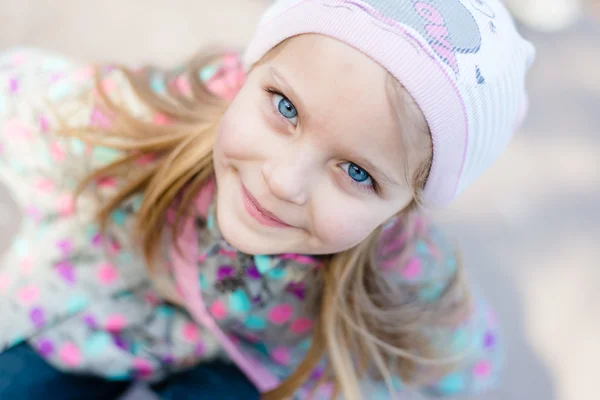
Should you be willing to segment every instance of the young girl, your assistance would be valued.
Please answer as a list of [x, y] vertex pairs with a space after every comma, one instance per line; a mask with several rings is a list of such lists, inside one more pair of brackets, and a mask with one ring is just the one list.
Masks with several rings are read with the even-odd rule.
[[458, 255], [420, 211], [447, 205], [503, 151], [528, 108], [523, 79], [534, 55], [531, 45], [520, 37], [503, 5], [497, 0], [279, 0], [267, 11], [240, 62], [236, 53], [205, 54], [193, 59], [185, 70], [133, 69], [117, 65], [91, 66], [35, 50], [17, 49], [0, 55], [0, 119], [2, 176], [25, 213], [22, 227], [0, 270], [0, 398], [114, 399], [134, 380], [146, 380], [162, 398], [258, 398], [272, 399], [295, 398], [393, 398], [416, 389], [433, 396], [472, 393], [488, 387], [497, 374], [500, 362], [497, 328], [487, 305], [467, 286]]

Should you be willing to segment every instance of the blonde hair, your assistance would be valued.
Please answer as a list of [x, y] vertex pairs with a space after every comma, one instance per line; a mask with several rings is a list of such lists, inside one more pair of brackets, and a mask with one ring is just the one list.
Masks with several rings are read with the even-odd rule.
[[[366, 376], [376, 380], [384, 380], [392, 391], [392, 375], [400, 376], [404, 383], [415, 384], [430, 380], [433, 375], [440, 375], [451, 363], [425, 332], [460, 317], [468, 307], [459, 268], [437, 300], [429, 302], [400, 295], [399, 288], [389, 284], [378, 265], [381, 261], [378, 248], [381, 233], [378, 229], [359, 245], [343, 252], [325, 257], [325, 266], [320, 269], [318, 280], [321, 289], [311, 347], [298, 367], [279, 387], [263, 395], [263, 399], [281, 399], [290, 397], [308, 380], [311, 373], [323, 359], [327, 360], [327, 370], [322, 379], [334, 381], [334, 393], [342, 393], [345, 399], [361, 399], [358, 380]], [[213, 174], [212, 149], [220, 119], [229, 105], [210, 92], [199, 78], [200, 70], [218, 58], [219, 54], [212, 52], [195, 57], [188, 63], [185, 73], [192, 93], [182, 93], [172, 84], [181, 71], [160, 71], [150, 67], [137, 71], [119, 67], [139, 99], [152, 110], [163, 115], [171, 122], [167, 125], [159, 125], [141, 119], [111, 99], [103, 89], [101, 67], [96, 74], [97, 105], [113, 120], [110, 127], [87, 127], [83, 129], [66, 129], [66, 134], [73, 135], [94, 145], [101, 145], [125, 151], [123, 158], [95, 171], [80, 184], [82, 191], [99, 179], [115, 177], [124, 181], [120, 190], [101, 207], [97, 218], [105, 227], [112, 211], [133, 195], [144, 193], [134, 235], [140, 241], [143, 254], [152, 273], [157, 271], [159, 243], [167, 229], [176, 237], [180, 224], [196, 194]], [[390, 101], [404, 126], [407, 120], [414, 125], [404, 127], [427, 137], [428, 148], [417, 170], [406, 172], [416, 199], [400, 214], [402, 229], [417, 235], [418, 205], [419, 194], [425, 184], [431, 163], [431, 140], [423, 116], [397, 81], [391, 77], [389, 87]], [[157, 94], [150, 88], [150, 77], [157, 73], [164, 74], [168, 97]], [[167, 225], [167, 210], [177, 204], [175, 224]], [[154, 161], [144, 168], [135, 167], [140, 157], [153, 157]], [[412, 239], [398, 258], [402, 262], [413, 250]], [[266, 59], [281, 49], [281, 45], [267, 54]], [[403, 288], [413, 293], [417, 287]]]

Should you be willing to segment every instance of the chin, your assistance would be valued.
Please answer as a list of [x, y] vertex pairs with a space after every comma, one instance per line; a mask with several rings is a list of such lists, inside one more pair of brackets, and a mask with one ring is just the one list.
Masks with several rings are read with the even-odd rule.
[[[280, 252], [273, 248], [272, 240], [251, 230], [248, 226], [238, 219], [234, 213], [226, 211], [224, 207], [217, 208], [217, 219], [219, 224], [219, 228], [222, 235], [226, 242], [240, 252], [251, 255], [264, 254], [274, 254]], [[264, 245], [269, 242], [272, 245]]]
[[222, 229], [221, 233], [226, 242], [237, 250], [243, 253], [251, 255], [267, 254], [266, 249], [258, 243], [250, 239], [239, 234], [230, 234], [226, 229]]

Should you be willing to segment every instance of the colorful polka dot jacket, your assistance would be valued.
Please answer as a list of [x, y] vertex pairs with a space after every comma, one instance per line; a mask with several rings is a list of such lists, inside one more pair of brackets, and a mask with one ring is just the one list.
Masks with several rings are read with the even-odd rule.
[[[113, 214], [107, 231], [102, 235], [94, 218], [100, 202], [117, 191], [120, 182], [109, 178], [98, 181], [74, 203], [73, 194], [78, 182], [96, 168], [104, 166], [123, 155], [117, 150], [91, 145], [57, 133], [61, 124], [87, 126], [110, 124], [110, 120], [85, 99], [89, 92], [93, 97], [94, 67], [35, 49], [15, 49], [0, 53], [0, 177], [22, 209], [23, 219], [20, 230], [0, 265], [0, 352], [26, 340], [47, 361], [60, 370], [100, 376], [110, 380], [155, 380], [218, 356], [236, 363], [262, 391], [291, 375], [309, 347], [315, 312], [313, 297], [319, 261], [302, 255], [252, 256], [237, 251], [222, 240], [211, 204], [211, 188], [202, 191], [206, 205], [198, 208], [198, 218], [186, 222], [180, 243], [184, 251], [174, 252], [165, 238], [165, 254], [172, 255], [164, 269], [180, 302], [167, 301], [166, 292], [148, 272], [144, 261], [132, 242], [131, 232], [142, 197], [128, 199]], [[433, 397], [478, 392], [495, 382], [501, 359], [495, 319], [483, 299], [473, 295], [473, 308], [465, 320], [444, 332], [445, 353], [463, 355], [448, 374], [417, 389]], [[385, 230], [395, 234], [390, 255], [401, 246], [412, 246], [412, 256], [401, 263], [389, 256], [382, 265], [390, 281], [424, 301], [433, 301], [442, 293], [456, 270], [455, 254], [445, 238], [423, 217], [409, 233], [398, 229], [397, 223]], [[168, 117], [150, 112], [136, 96], [122, 72], [106, 66], [101, 83], [108, 94], [138, 117], [157, 124], [168, 124]], [[200, 77], [212, 92], [231, 100], [244, 80], [238, 57], [231, 55], [200, 71]], [[153, 75], [150, 87], [160, 95], [171, 85], [184, 92], [190, 89], [184, 78], [168, 80]], [[366, 380], [360, 384], [369, 399], [389, 398], [386, 384]], [[304, 399], [324, 372], [323, 362], [296, 396]], [[330, 386], [323, 385], [314, 398], [329, 398]], [[410, 390], [397, 378], [393, 381], [399, 393]]]

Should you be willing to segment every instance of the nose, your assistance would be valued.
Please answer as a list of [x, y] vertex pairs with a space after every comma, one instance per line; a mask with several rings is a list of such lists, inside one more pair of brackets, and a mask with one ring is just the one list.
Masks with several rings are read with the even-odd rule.
[[310, 164], [309, 160], [298, 155], [294, 156], [287, 154], [281, 154], [280, 156], [266, 160], [262, 167], [262, 173], [268, 188], [273, 195], [279, 199], [299, 205], [305, 204], [308, 199], [309, 168]]

